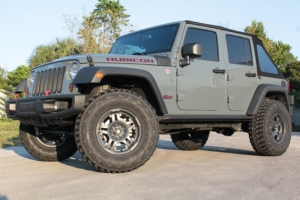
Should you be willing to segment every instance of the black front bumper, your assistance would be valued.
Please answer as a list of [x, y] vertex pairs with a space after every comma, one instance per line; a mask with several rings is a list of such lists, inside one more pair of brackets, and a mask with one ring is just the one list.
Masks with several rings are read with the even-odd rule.
[[12, 100], [6, 102], [6, 113], [8, 118], [16, 119], [28, 124], [36, 125], [36, 121], [40, 121], [41, 124], [45, 124], [62, 125], [61, 123], [56, 123], [77, 115], [83, 111], [86, 98], [86, 95], [79, 95], [69, 94], [67, 95], [60, 95], [42, 96], [23, 98]]

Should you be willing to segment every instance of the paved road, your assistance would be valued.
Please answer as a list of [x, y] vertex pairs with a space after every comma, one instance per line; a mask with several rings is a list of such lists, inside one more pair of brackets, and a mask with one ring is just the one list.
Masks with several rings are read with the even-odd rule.
[[21, 147], [13, 147], [0, 150], [0, 199], [128, 199], [240, 199], [300, 199], [300, 133], [294, 133], [290, 147], [284, 155], [279, 157], [265, 157], [259, 156], [253, 151], [246, 133], [237, 133], [231, 137], [226, 137], [212, 133], [205, 148], [199, 151], [189, 152], [178, 150], [170, 140], [168, 136], [161, 136], [157, 149], [151, 159], [142, 167], [132, 172], [123, 174], [108, 174], [97, 172], [87, 163], [83, 161], [79, 153], [66, 161], [54, 163], [38, 162]]

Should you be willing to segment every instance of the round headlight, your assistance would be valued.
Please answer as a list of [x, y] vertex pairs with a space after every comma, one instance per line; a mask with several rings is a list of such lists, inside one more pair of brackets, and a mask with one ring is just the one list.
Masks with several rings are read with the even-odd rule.
[[77, 63], [73, 63], [73, 64], [70, 71], [70, 75], [71, 79], [74, 79], [77, 74], [79, 70], [79, 65]]
[[30, 86], [31, 85], [33, 85], [36, 77], [36, 73], [33, 71], [30, 76], [29, 79]]

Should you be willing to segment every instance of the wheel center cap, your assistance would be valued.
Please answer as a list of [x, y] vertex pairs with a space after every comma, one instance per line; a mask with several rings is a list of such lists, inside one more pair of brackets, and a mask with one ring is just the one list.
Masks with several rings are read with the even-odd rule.
[[127, 130], [127, 128], [124, 123], [123, 125], [121, 122], [116, 122], [112, 124], [109, 129], [109, 133], [113, 139], [118, 140], [122, 140], [126, 136]]

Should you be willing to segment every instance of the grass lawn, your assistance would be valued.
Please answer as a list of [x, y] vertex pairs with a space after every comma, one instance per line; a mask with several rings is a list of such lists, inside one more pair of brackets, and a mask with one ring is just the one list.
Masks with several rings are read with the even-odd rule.
[[19, 135], [19, 121], [14, 121], [8, 120], [6, 121], [2, 120], [4, 121], [0, 121], [0, 148], [3, 148], [11, 146], [22, 146]]

